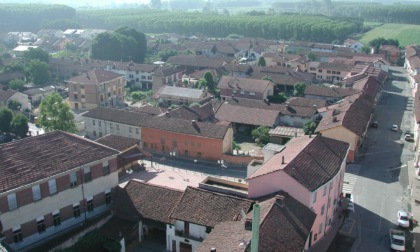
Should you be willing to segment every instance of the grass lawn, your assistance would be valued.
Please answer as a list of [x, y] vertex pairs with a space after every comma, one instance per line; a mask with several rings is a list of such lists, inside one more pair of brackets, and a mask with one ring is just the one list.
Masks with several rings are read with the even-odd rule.
[[379, 37], [383, 37], [386, 39], [398, 39], [401, 46], [405, 47], [406, 45], [415, 44], [420, 44], [420, 25], [398, 24], [388, 23], [390, 24], [384, 24], [380, 26], [373, 29], [361, 36], [360, 41], [365, 44], [374, 39]]

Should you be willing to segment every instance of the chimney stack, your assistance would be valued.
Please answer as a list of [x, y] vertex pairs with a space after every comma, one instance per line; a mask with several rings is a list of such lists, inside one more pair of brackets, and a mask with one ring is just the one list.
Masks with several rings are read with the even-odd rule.
[[282, 164], [285, 164], [284, 156], [282, 156]]

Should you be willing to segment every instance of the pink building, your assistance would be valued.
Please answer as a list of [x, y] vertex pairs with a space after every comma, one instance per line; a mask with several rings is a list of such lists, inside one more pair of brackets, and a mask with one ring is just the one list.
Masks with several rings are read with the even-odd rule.
[[305, 246], [305, 250], [313, 246], [324, 237], [329, 230], [332, 221], [336, 215], [341, 214], [337, 211], [341, 195], [347, 155], [349, 150], [349, 144], [344, 142], [323, 137], [319, 136], [304, 136], [292, 139], [281, 152], [275, 155], [267, 161], [257, 170], [247, 178], [248, 182], [248, 194], [249, 198], [256, 198], [283, 190], [298, 201], [313, 210], [317, 216], [313, 225]]

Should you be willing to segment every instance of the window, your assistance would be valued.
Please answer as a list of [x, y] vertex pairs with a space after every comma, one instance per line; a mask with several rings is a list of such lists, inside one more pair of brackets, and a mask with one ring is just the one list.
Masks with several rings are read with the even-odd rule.
[[319, 228], [319, 232], [317, 233], [321, 234], [323, 230], [323, 223], [320, 223]]
[[105, 192], [105, 202], [106, 204], [110, 204], [111, 202], [111, 191], [109, 190]]
[[48, 182], [48, 183], [50, 195], [56, 194], [57, 193], [57, 189], [56, 180], [54, 179], [49, 181]]
[[315, 203], [317, 199], [317, 192], [316, 190], [313, 194], [313, 203]]
[[99, 132], [99, 137], [102, 137], [102, 132]]
[[93, 131], [93, 136], [96, 137], [97, 133], [96, 135], [96, 131]]
[[33, 199], [35, 201], [37, 201], [41, 199], [41, 195], [40, 186], [38, 185], [36, 185], [32, 187]]
[[136, 78], [136, 82], [139, 82], [139, 78]]
[[185, 150], [184, 153], [185, 156], [188, 156], [189, 154], [188, 150]]
[[316, 68], [312, 67], [310, 67], [311, 72], [312, 71], [316, 71]]
[[77, 100], [78, 99], [78, 95], [76, 94], [74, 94], [74, 100]]
[[81, 95], [81, 98], [84, 99], [85, 97], [85, 95]]
[[146, 80], [146, 76], [143, 75], [143, 76], [140, 77], [144, 80], [145, 78]]
[[202, 153], [200, 152], [198, 152], [197, 155], [198, 158], [202, 158]]
[[235, 94], [238, 92], [234, 89], [233, 92]]
[[242, 90], [241, 89], [240, 94], [244, 94], [246, 93]]
[[319, 68], [318, 73], [322, 73], [322, 69], [320, 69]]
[[23, 237], [21, 232], [21, 228], [19, 225], [17, 228], [13, 228], [13, 238], [15, 243], [18, 243], [23, 241]]
[[95, 120], [92, 120], [92, 125], [95, 125], [96, 124]]
[[129, 127], [129, 133], [132, 133], [132, 127]]
[[147, 78], [148, 80], [152, 80], [152, 76], [148, 76]]
[[113, 130], [113, 124], [111, 123], [109, 125], [111, 130], [112, 128]]
[[17, 208], [17, 204], [16, 195], [14, 192], [13, 194], [9, 194], [7, 197], [8, 202], [9, 210], [13, 210]]
[[336, 72], [338, 76], [339, 75], [342, 73], [338, 71]]
[[77, 176], [76, 172], [72, 172], [70, 175], [70, 187], [74, 187], [77, 186]]
[[81, 213], [80, 215], [80, 206], [78, 203], [77, 205], [73, 205], [73, 213], [75, 218], [76, 218], [80, 217]]
[[331, 71], [329, 70], [327, 70], [327, 74], [331, 74]]
[[82, 170], [84, 170], [84, 183], [90, 182], [92, 180], [91, 173], [91, 169], [90, 167], [86, 167]]
[[317, 239], [317, 233], [315, 233], [314, 236], [314, 241], [318, 240]]
[[323, 189], [323, 196], [325, 196], [327, 191], [327, 185], [325, 185]]
[[133, 78], [133, 74], [129, 74], [129, 78]]
[[98, 121], [98, 126], [101, 127], [101, 121]]
[[43, 216], [42, 218], [38, 218], [37, 221], [37, 228], [39, 234], [40, 232], [40, 234], [44, 232], [45, 232], [45, 224]]
[[73, 87], [73, 91], [77, 91], [77, 84], [74, 84]]
[[321, 215], [325, 214], [324, 213], [325, 208], [325, 204], [324, 204], [321, 209]]
[[93, 199], [91, 198], [87, 200], [87, 211], [90, 212], [94, 210]]
[[136, 134], [139, 134], [139, 128], [136, 128]]
[[84, 89], [84, 85], [82, 83], [80, 86], [81, 89]]
[[56, 227], [60, 225], [61, 225], [61, 221], [59, 212], [58, 211], [54, 211], [56, 212], [53, 212], [53, 223], [54, 227]]
[[119, 130], [119, 125], [117, 123], [116, 126], [117, 130]]
[[336, 71], [332, 71], [332, 74], [336, 74]]
[[249, 92], [249, 95], [254, 96], [255, 96], [255, 92]]
[[144, 148], [148, 148], [148, 143], [147, 142], [143, 142], [143, 146]]
[[110, 170], [109, 166], [108, 161], [104, 161], [106, 162], [103, 162], [103, 168], [102, 166], [103, 170], [103, 176], [109, 175], [110, 174]]
[[189, 235], [189, 222], [184, 221], [184, 233], [185, 235]]

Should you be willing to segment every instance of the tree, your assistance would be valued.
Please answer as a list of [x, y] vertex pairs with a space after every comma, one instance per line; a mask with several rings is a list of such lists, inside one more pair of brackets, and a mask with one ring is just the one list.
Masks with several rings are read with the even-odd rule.
[[253, 138], [258, 145], [261, 146], [262, 146], [268, 143], [269, 141], [269, 127], [265, 126], [260, 126], [254, 129], [253, 129], [251, 133]]
[[13, 118], [13, 114], [11, 110], [6, 108], [0, 108], [0, 132], [7, 133], [11, 132], [10, 131], [10, 128], [11, 122]]
[[227, 16], [229, 16], [230, 15], [229, 10], [225, 8], [226, 9], [223, 9], [222, 13]]
[[22, 138], [26, 137], [29, 129], [27, 117], [21, 114], [18, 114], [14, 116], [11, 122], [11, 131], [17, 136]]
[[212, 72], [205, 72], [204, 76], [203, 77], [206, 82], [207, 89], [211, 91], [214, 91], [215, 89], [215, 85], [212, 74], [210, 73]]
[[204, 89], [202, 88], [206, 87], [207, 83], [205, 79], [203, 78], [202, 78], [197, 82], [196, 83], [196, 88], [200, 89]]
[[176, 50], [170, 49], [166, 49], [164, 50], [163, 50], [158, 53], [158, 57], [163, 61], [167, 61], [168, 58], [172, 56], [174, 56], [178, 54], [178, 51]]
[[367, 54], [370, 54], [371, 52], [371, 47], [367, 46], [363, 46], [361, 50], [363, 52]]
[[309, 121], [304, 124], [303, 128], [305, 135], [309, 135], [314, 133], [316, 128], [318, 124], [316, 122], [312, 121]]
[[37, 60], [47, 63], [49, 63], [49, 56], [48, 52], [45, 51], [39, 47], [37, 48], [29, 48], [27, 52], [26, 50], [23, 55], [23, 57], [26, 61]]
[[12, 101], [9, 101], [8, 106], [9, 109], [14, 110], [19, 110], [22, 106], [22, 104], [18, 101], [14, 100], [10, 100]]
[[312, 61], [316, 61], [316, 57], [314, 53], [313, 52], [309, 52], [307, 56], [308, 59]]
[[19, 79], [14, 79], [9, 82], [9, 88], [13, 90], [19, 91], [23, 91], [24, 90], [24, 86], [25, 82], [23, 80]]
[[306, 83], [300, 82], [302, 83], [298, 83], [294, 85], [294, 90], [293, 94], [294, 96], [298, 96], [303, 97], [305, 92], [306, 87]]
[[39, 111], [38, 124], [42, 127], [44, 127], [46, 131], [60, 130], [65, 131], [72, 133], [76, 132], [76, 126], [74, 120], [74, 116], [70, 109], [68, 105], [58, 93], [53, 93], [43, 99], [39, 107]]
[[26, 70], [29, 74], [30, 80], [36, 85], [42, 85], [48, 82], [50, 78], [49, 69], [50, 68], [49, 64], [48, 64], [37, 59], [35, 59], [30, 61]]
[[257, 66], [266, 66], [266, 62], [264, 57], [260, 57], [258, 61]]

